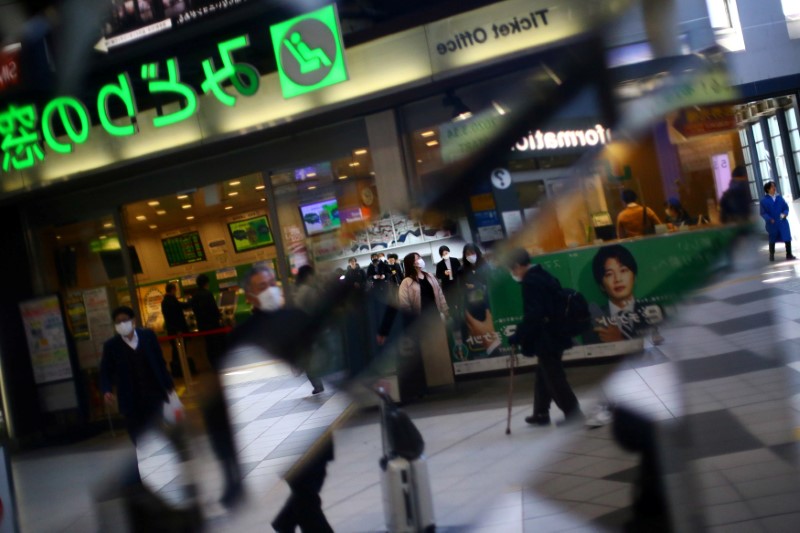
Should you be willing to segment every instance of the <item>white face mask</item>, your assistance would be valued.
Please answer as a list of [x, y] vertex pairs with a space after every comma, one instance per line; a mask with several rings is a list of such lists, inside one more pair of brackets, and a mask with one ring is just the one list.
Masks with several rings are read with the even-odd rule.
[[257, 295], [258, 304], [258, 308], [264, 311], [273, 311], [282, 307], [284, 302], [281, 288], [277, 286], [273, 286], [266, 289]]
[[466, 261], [472, 264], [475, 264], [477, 260], [477, 256], [475, 255], [468, 255], [464, 257]]
[[420, 269], [424, 269], [425, 267], [425, 263], [424, 259], [420, 258], [415, 262], [415, 266], [416, 266]]
[[516, 275], [512, 273], [511, 276], [514, 280], [514, 281], [519, 283], [520, 282], [522, 281], [522, 277]]
[[447, 259], [449, 258], [449, 253], [445, 253], [443, 254], [442, 255], [442, 259], [446, 260]]
[[133, 332], [134, 328], [132, 319], [115, 324], [115, 328], [116, 332], [122, 336], [129, 336]]

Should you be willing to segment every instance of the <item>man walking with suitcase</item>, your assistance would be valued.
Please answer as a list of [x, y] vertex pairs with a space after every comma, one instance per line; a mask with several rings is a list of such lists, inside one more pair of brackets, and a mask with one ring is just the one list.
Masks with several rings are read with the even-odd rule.
[[538, 360], [535, 385], [533, 415], [524, 419], [528, 424], [541, 426], [550, 425], [549, 411], [552, 400], [563, 411], [567, 422], [584, 420], [576, 397], [567, 380], [562, 362], [563, 352], [572, 346], [571, 338], [560, 332], [561, 328], [556, 317], [556, 301], [561, 290], [561, 286], [557, 279], [547, 272], [539, 265], [533, 265], [526, 250], [519, 248], [511, 251], [507, 262], [507, 266], [514, 280], [521, 284], [523, 304], [523, 320], [517, 327], [516, 332], [509, 339], [510, 344], [521, 345], [522, 354], [529, 357], [536, 356]]

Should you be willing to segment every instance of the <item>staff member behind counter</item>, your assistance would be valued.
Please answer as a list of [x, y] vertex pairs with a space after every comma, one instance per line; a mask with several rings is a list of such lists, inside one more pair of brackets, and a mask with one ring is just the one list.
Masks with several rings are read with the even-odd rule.
[[618, 239], [642, 236], [645, 234], [645, 223], [652, 228], [662, 223], [653, 210], [648, 207], [641, 206], [637, 202], [638, 197], [635, 192], [629, 189], [625, 189], [622, 193], [622, 199], [626, 206], [618, 215], [616, 226]]

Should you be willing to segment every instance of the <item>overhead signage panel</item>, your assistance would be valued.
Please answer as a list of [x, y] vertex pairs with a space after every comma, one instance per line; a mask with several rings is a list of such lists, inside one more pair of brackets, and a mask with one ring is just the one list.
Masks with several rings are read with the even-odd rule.
[[604, 18], [620, 13], [630, 5], [630, 0], [612, 0], [605, 2], [588, 2], [584, 0], [507, 0], [426, 25], [429, 51], [434, 75], [460, 68], [479, 64], [485, 61], [536, 47], [545, 46], [587, 31]]

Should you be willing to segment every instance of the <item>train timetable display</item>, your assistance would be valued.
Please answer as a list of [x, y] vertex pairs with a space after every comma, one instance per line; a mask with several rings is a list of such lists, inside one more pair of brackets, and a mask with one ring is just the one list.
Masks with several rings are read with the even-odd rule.
[[169, 266], [171, 267], [198, 262], [207, 260], [198, 232], [187, 233], [162, 239], [162, 243]]

